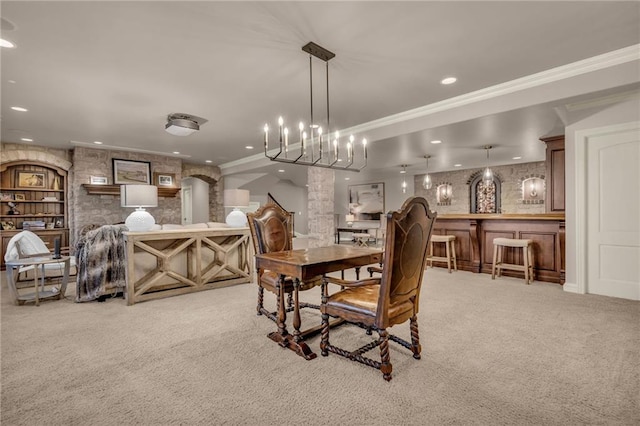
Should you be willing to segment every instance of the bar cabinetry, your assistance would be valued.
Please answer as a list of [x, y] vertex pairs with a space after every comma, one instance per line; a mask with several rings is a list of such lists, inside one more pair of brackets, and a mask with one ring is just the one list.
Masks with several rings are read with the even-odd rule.
[[[455, 241], [458, 269], [479, 273], [491, 273], [493, 250], [493, 238], [531, 239], [533, 243], [534, 263], [534, 280], [563, 284], [565, 279], [565, 221], [564, 214], [452, 214], [450, 215], [439, 215], [434, 226], [434, 234], [456, 236]], [[505, 261], [509, 263], [522, 263], [520, 250], [505, 248]], [[522, 277], [523, 273], [515, 271], [505, 271], [504, 275]], [[441, 248], [434, 246], [434, 255], [444, 257], [444, 252], [440, 253]], [[438, 266], [446, 266], [446, 264], [434, 262]]]

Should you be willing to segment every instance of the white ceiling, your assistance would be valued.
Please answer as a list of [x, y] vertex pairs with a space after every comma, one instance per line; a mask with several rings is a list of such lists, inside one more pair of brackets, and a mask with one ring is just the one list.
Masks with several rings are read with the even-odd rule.
[[[16, 49], [1, 49], [2, 141], [22, 143], [21, 137], [34, 138], [34, 144], [71, 149], [75, 143], [104, 142], [103, 146], [164, 153], [180, 152], [186, 162], [201, 163], [208, 159], [228, 173], [250, 171], [257, 173], [286, 168], [285, 177], [299, 183], [306, 179], [305, 168], [259, 160], [265, 121], [274, 126], [278, 115], [283, 115], [293, 128], [298, 121], [309, 121], [309, 61], [301, 47], [311, 40], [337, 54], [330, 62], [331, 121], [337, 129], [353, 128], [370, 140], [368, 174], [397, 172], [404, 163], [413, 175], [421, 172], [428, 153], [432, 170], [449, 170], [458, 162], [465, 168], [481, 166], [486, 161], [482, 146], [492, 144], [491, 159], [497, 164], [542, 160], [545, 148], [537, 139], [563, 130], [562, 113], [567, 104], [637, 89], [638, 81], [592, 76], [596, 84], [580, 73], [567, 78], [554, 77], [558, 86], [544, 84], [500, 97], [473, 99], [482, 90], [632, 46], [640, 44], [640, 3], [636, 2], [267, 2], [175, 2], [161, 1], [99, 2], [46, 2], [2, 1], [2, 37], [16, 43]], [[196, 135], [177, 137], [163, 131], [168, 113], [189, 113], [209, 120]], [[420, 120], [402, 115], [389, 126], [374, 120], [422, 107]], [[459, 81], [446, 87], [439, 80], [453, 74]], [[428, 108], [449, 103], [444, 114]], [[22, 113], [9, 109], [17, 104], [30, 110]], [[317, 117], [324, 108], [323, 103], [315, 105]], [[437, 138], [444, 142], [436, 146], [427, 142]], [[316, 98], [325, 89], [315, 89]]]

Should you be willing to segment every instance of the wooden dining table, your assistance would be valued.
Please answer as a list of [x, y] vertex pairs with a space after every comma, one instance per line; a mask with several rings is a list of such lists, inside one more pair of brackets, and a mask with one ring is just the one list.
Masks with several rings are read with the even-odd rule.
[[294, 284], [293, 334], [289, 333], [286, 327], [285, 295], [283, 291], [278, 291], [277, 331], [271, 333], [267, 336], [283, 347], [287, 347], [308, 360], [314, 359], [316, 356], [304, 341], [304, 337], [307, 333], [300, 330], [301, 324], [299, 293], [300, 284], [320, 275], [352, 268], [358, 268], [371, 264], [377, 264], [381, 262], [383, 253], [380, 249], [334, 245], [332, 246], [266, 253], [255, 255], [257, 269], [264, 269], [276, 272], [279, 276], [277, 286], [281, 287], [286, 276], [292, 277]]

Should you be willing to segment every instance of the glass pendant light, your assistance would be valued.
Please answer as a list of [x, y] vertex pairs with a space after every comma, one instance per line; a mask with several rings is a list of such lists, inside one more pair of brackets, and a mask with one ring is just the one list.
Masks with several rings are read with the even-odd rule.
[[432, 180], [430, 174], [429, 176], [428, 161], [431, 156], [429, 155], [425, 155], [424, 157], [426, 160], [426, 172], [423, 183], [423, 188], [428, 190], [432, 188]]
[[[403, 194], [406, 193], [407, 187], [406, 177], [403, 177], [402, 188], [402, 192]], [[403, 167], [402, 171], [399, 173], [406, 175], [406, 165], [401, 166]]]
[[486, 150], [487, 164], [487, 165], [483, 173], [483, 182], [485, 186], [486, 186], [490, 185], [493, 181], [494, 179], [494, 175], [492, 170], [490, 169], [489, 164], [489, 151], [492, 147], [491, 145], [487, 145], [483, 148]]

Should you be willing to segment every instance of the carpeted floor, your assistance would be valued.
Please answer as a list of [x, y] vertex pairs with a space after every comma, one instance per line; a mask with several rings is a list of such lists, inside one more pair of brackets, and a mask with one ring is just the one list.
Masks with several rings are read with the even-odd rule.
[[[309, 341], [318, 358], [309, 362], [278, 346], [265, 336], [276, 327], [268, 318], [255, 316], [256, 285], [248, 284], [126, 306], [122, 298], [76, 305], [73, 301], [74, 285], [67, 292], [67, 300], [43, 302], [40, 306], [12, 306], [3, 280], [1, 304], [1, 425], [167, 425], [171, 424], [244, 425], [348, 424], [352, 425], [529, 424], [560, 425], [585, 424], [640, 424], [640, 303], [621, 299], [564, 293], [559, 285], [536, 282], [527, 287], [521, 279], [502, 278], [492, 281], [490, 276], [459, 272], [451, 274], [439, 268], [426, 270], [419, 317], [422, 360], [414, 360], [408, 351], [392, 343], [393, 381], [386, 383], [379, 371], [331, 354], [327, 358], [319, 356], [319, 336]], [[331, 331], [332, 343], [353, 349], [371, 339], [356, 327], [344, 326]], [[305, 310], [303, 325], [319, 323], [319, 312]], [[320, 292], [313, 290], [301, 294], [304, 299], [318, 303]], [[408, 339], [408, 324], [392, 328], [392, 332]], [[276, 306], [272, 295], [267, 295], [268, 306]]]

